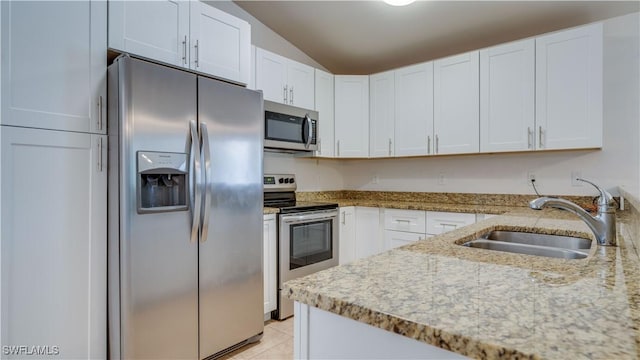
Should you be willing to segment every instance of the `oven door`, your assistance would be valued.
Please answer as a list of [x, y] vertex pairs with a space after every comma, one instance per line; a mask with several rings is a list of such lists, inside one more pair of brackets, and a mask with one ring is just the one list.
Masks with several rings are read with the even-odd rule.
[[279, 259], [279, 288], [282, 288], [282, 284], [287, 281], [338, 265], [338, 211], [336, 210], [323, 210], [323, 211], [288, 214], [280, 216]]

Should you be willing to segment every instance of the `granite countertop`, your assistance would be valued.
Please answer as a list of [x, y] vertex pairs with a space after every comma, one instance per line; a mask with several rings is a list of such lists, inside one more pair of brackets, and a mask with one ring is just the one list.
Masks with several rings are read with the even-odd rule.
[[277, 208], [267, 207], [263, 207], [263, 213], [264, 215], [269, 214], [275, 214], [279, 213], [279, 209]]
[[636, 232], [637, 213], [621, 212], [618, 216], [618, 247], [600, 247], [593, 242], [588, 258], [579, 260], [565, 260], [463, 247], [458, 244], [494, 229], [529, 231], [594, 238], [587, 226], [573, 215], [559, 210], [536, 211], [521, 208], [481, 222], [399, 248], [287, 282], [284, 287], [291, 299], [473, 358], [632, 359], [640, 358], [640, 260], [631, 238]]

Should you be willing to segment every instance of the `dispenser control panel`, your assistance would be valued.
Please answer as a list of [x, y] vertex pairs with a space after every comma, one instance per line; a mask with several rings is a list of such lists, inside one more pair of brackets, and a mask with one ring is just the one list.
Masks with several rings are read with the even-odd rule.
[[138, 214], [188, 210], [188, 206], [187, 202], [188, 198], [188, 171], [187, 166], [188, 154], [182, 153], [171, 153], [161, 152], [139, 151], [137, 154], [137, 206]]

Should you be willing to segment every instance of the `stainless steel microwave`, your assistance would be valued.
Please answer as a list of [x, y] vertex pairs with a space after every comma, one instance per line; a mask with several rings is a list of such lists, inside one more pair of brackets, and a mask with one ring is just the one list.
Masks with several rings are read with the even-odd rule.
[[267, 149], [273, 149], [293, 151], [317, 151], [317, 146], [318, 122], [319, 114], [315, 111], [282, 104], [269, 101], [264, 101], [265, 117], [265, 130], [264, 147]]

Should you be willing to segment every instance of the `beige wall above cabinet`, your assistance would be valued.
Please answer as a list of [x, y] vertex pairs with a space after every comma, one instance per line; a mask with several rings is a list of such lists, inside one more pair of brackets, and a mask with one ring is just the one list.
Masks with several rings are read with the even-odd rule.
[[256, 88], [262, 90], [264, 94], [264, 99], [276, 102], [295, 106], [307, 109], [315, 109], [314, 83], [315, 73], [314, 68], [304, 64], [294, 61], [260, 48], [256, 48]]
[[334, 157], [334, 136], [334, 75], [315, 68], [315, 110], [319, 113], [318, 148], [316, 155], [322, 157]]
[[565, 149], [602, 147], [603, 112], [603, 31], [602, 22], [536, 37], [536, 115], [537, 149]]
[[28, 1], [1, 1], [1, 40], [2, 44], [1, 79], [2, 106], [1, 113], [1, 124], [7, 125], [91, 133], [106, 133], [106, 35], [107, 3], [102, 1], [36, 2]]
[[335, 125], [336, 157], [348, 157], [346, 158], [368, 157], [369, 151], [369, 76], [351, 75], [335, 75]]
[[470, 52], [434, 61], [434, 122], [435, 154], [479, 153], [479, 51]]
[[249, 23], [199, 1], [109, 1], [109, 47], [115, 50], [129, 53], [176, 66], [187, 68], [243, 84], [249, 84], [251, 55], [251, 29]]

